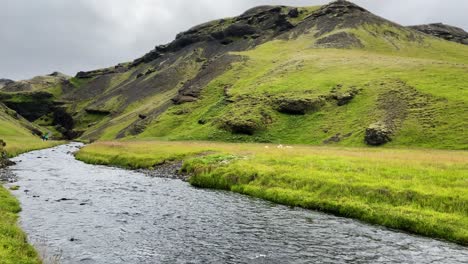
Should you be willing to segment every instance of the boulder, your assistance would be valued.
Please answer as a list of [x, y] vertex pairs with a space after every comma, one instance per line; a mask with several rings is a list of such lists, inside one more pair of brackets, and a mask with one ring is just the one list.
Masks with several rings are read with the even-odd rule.
[[277, 107], [276, 107], [279, 112], [288, 114], [299, 115], [304, 115], [309, 112], [317, 111], [324, 104], [324, 100], [320, 98], [313, 98], [315, 99], [307, 98], [282, 98], [276, 100]]
[[365, 137], [365, 141], [368, 145], [375, 146], [379, 146], [389, 142], [393, 139], [391, 138], [392, 134], [392, 129], [382, 122], [376, 122], [378, 123], [371, 124], [366, 130]]

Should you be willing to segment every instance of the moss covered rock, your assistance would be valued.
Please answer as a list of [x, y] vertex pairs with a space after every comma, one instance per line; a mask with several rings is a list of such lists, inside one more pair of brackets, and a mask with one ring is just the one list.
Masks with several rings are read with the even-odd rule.
[[384, 123], [382, 122], [376, 122], [378, 123], [371, 124], [366, 130], [365, 138], [365, 142], [369, 145], [374, 146], [379, 146], [389, 142], [393, 139], [391, 138], [392, 134], [392, 129]]
[[294, 98], [284, 97], [276, 100], [276, 108], [279, 112], [288, 114], [299, 115], [303, 115], [307, 113], [319, 110], [324, 104], [324, 100], [321, 98]]
[[9, 166], [13, 164], [15, 164], [9, 160], [7, 154], [4, 149], [4, 148], [6, 145], [6, 143], [2, 140], [0, 138], [0, 168], [5, 168], [3, 167]]

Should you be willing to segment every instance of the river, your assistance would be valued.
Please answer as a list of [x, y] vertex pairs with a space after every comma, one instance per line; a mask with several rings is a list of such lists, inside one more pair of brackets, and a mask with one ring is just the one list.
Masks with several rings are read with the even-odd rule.
[[10, 168], [17, 178], [20, 190], [13, 192], [21, 202], [23, 210], [20, 215], [20, 223], [32, 243], [49, 258], [59, 259], [61, 263], [282, 263], [468, 263], [468, 248], [454, 244], [413, 235], [313, 211], [287, 207], [229, 192], [197, 189], [182, 181], [148, 176], [141, 173], [110, 167], [89, 165], [76, 160], [71, 153], [77, 150], [80, 144], [70, 144], [49, 149], [26, 153], [14, 159], [18, 164]]

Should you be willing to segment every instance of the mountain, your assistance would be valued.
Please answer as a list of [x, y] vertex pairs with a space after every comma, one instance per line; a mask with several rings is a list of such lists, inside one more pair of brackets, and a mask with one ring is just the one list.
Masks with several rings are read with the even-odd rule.
[[410, 28], [414, 29], [427, 34], [447, 40], [452, 41], [466, 45], [468, 45], [468, 32], [460, 28], [447, 25], [440, 23], [435, 23], [433, 24], [411, 26]]
[[[413, 27], [405, 27], [377, 16], [349, 1], [336, 1], [327, 5], [311, 7], [262, 6], [251, 9], [237, 17], [216, 20], [192, 28], [177, 35], [175, 40], [170, 43], [158, 46], [138, 59], [103, 69], [79, 72], [74, 78], [60, 77], [48, 85], [26, 85], [23, 89], [11, 84], [1, 90], [0, 96], [5, 104], [23, 114], [31, 121], [63, 134], [69, 138], [79, 137], [89, 141], [129, 138], [154, 138], [174, 140], [209, 140], [243, 142], [266, 142], [354, 146], [375, 145], [462, 149], [468, 148], [465, 131], [467, 106], [468, 46], [433, 37]], [[15, 103], [29, 105], [36, 100], [31, 96], [40, 96], [44, 111], [22, 111]]]

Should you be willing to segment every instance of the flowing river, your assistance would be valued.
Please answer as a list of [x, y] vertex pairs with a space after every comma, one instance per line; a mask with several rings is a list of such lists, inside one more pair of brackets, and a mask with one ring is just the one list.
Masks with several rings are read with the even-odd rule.
[[88, 165], [74, 159], [71, 153], [77, 150], [80, 144], [69, 144], [50, 149], [26, 153], [14, 159], [18, 164], [10, 168], [19, 180], [15, 184], [21, 187], [15, 194], [22, 204], [20, 223], [33, 244], [50, 258], [60, 259], [61, 263], [269, 263], [468, 263], [468, 249], [459, 245], [412, 235], [322, 213], [277, 205], [264, 201], [224, 191], [197, 189], [182, 181], [163, 178], [149, 177], [141, 173], [103, 166]]

